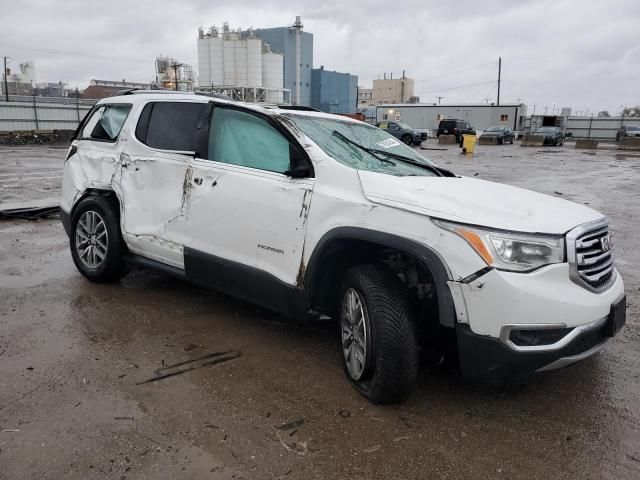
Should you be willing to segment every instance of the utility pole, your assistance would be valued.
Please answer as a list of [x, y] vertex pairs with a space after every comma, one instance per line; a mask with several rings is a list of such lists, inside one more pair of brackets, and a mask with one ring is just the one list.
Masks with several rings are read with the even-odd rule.
[[501, 57], [499, 57], [498, 66], [498, 71], [497, 90], [497, 106], [500, 106], [500, 98], [501, 78]]
[[177, 69], [183, 65], [181, 64], [176, 63], [170, 66], [174, 69], [174, 75], [175, 79], [174, 90], [177, 91], [178, 91], [178, 78]]
[[440, 105], [441, 101], [441, 99], [446, 98], [442, 96], [436, 96], [436, 97], [438, 100], [438, 105]]
[[4, 72], [3, 70], [4, 76], [4, 82], [5, 98], [6, 102], [9, 102], [8, 84], [7, 79], [8, 75], [7, 74], [7, 56], [4, 56]]

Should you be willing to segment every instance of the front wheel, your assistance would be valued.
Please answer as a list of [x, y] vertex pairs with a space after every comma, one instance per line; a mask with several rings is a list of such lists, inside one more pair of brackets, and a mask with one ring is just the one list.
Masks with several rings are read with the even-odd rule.
[[510, 144], [513, 145], [514, 143], [514, 137], [511, 137], [510, 140]]
[[107, 282], [116, 280], [126, 273], [122, 256], [126, 248], [121, 235], [119, 223], [119, 210], [112, 200], [102, 197], [88, 197], [80, 202], [74, 210], [71, 221], [70, 236], [70, 246], [72, 257], [77, 268], [87, 279], [96, 282]]
[[401, 137], [401, 141], [407, 145], [409, 145], [409, 147], [412, 143], [412, 139], [410, 135], [404, 135]]
[[363, 265], [349, 269], [345, 275], [341, 291], [340, 326], [344, 369], [349, 380], [358, 391], [372, 402], [378, 404], [398, 403], [407, 399], [415, 387], [418, 369], [418, 347], [413, 319], [412, 310], [402, 285], [391, 273], [387, 273], [383, 268], [372, 265]]

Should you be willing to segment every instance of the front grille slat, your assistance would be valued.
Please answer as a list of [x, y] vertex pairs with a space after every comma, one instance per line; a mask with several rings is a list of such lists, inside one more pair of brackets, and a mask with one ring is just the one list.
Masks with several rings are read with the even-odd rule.
[[[578, 265], [587, 267], [595, 264], [604, 260], [611, 258], [611, 250], [601, 253], [599, 251], [591, 253], [582, 253], [578, 255], [578, 262], [577, 260]], [[595, 255], [597, 256], [590, 256]]]
[[607, 288], [615, 280], [614, 271], [614, 261], [610, 246], [608, 226], [600, 224], [592, 229], [582, 232], [575, 240], [575, 258], [573, 259], [578, 278], [587, 285], [596, 291], [601, 291]]

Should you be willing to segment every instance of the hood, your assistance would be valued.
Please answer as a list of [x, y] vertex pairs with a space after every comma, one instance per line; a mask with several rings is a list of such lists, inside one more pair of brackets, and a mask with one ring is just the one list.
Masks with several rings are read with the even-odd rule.
[[590, 208], [562, 199], [503, 184], [465, 177], [433, 177], [411, 176], [401, 177], [366, 171], [358, 171], [365, 197], [373, 202], [437, 218], [499, 229], [533, 233], [563, 234], [580, 224], [603, 218], [602, 214]]
[[483, 131], [481, 135], [482, 136], [500, 136], [504, 134], [506, 132], [490, 131]]

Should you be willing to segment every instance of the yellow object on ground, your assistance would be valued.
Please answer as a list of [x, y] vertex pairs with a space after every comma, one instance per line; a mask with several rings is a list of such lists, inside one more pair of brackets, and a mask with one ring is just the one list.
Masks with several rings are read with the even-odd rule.
[[463, 134], [463, 150], [466, 152], [464, 153], [473, 154], [475, 145], [477, 140], [476, 136], [474, 135], [469, 135], [465, 134], [464, 136]]

